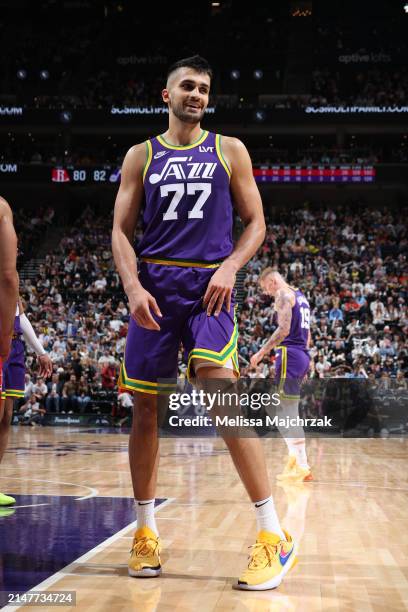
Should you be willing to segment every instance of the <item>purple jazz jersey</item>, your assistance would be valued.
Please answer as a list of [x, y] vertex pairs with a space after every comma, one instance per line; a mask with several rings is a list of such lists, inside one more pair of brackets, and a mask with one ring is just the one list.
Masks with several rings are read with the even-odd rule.
[[295, 293], [295, 303], [292, 309], [292, 314], [290, 332], [278, 348], [276, 346], [277, 356], [275, 370], [275, 379], [279, 387], [282, 399], [298, 399], [300, 396], [300, 389], [303, 378], [308, 372], [310, 360], [307, 345], [310, 326], [310, 307], [307, 300], [300, 290], [293, 290]]
[[2, 394], [6, 397], [19, 398], [24, 397], [24, 390], [25, 386], [24, 382], [25, 372], [25, 357], [24, 344], [21, 339], [21, 332], [20, 317], [17, 315], [15, 319], [14, 328], [14, 333], [11, 346], [10, 354], [7, 360], [3, 365], [3, 383]]
[[143, 235], [136, 249], [140, 264], [140, 282], [155, 298], [164, 317], [156, 319], [161, 327], [160, 331], [147, 330], [130, 321], [124, 358], [118, 386], [125, 389], [154, 394], [173, 386], [166, 384], [164, 380], [176, 378], [178, 349], [183, 345], [188, 377], [193, 373], [194, 358], [201, 358], [222, 366], [231, 359], [234, 370], [238, 373], [236, 350], [237, 342], [237, 329], [234, 318], [234, 305], [227, 311], [225, 305], [219, 315], [208, 317], [202, 301], [212, 275], [220, 264], [232, 252], [232, 215], [233, 205], [229, 185], [230, 171], [222, 155], [220, 136], [203, 131], [197, 142], [184, 147], [174, 147], [159, 136], [147, 142], [147, 161], [144, 173]]
[[144, 174], [144, 186], [145, 202], [143, 212], [143, 236], [136, 248], [137, 255], [141, 258], [152, 258], [189, 263], [203, 262], [216, 263], [230, 255], [233, 246], [232, 239], [233, 206], [230, 191], [229, 181], [230, 171], [222, 155], [220, 135], [203, 131], [202, 135], [195, 145], [183, 147], [174, 147], [170, 145], [159, 136], [147, 142], [148, 158]]

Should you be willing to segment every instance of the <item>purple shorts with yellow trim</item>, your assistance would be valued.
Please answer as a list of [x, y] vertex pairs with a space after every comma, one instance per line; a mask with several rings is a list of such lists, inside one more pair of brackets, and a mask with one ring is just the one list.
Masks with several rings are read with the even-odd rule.
[[191, 379], [193, 372], [192, 361], [196, 356], [222, 366], [231, 358], [236, 374], [239, 373], [237, 354], [237, 342], [238, 332], [232, 303], [229, 313], [224, 305], [218, 317], [212, 316], [208, 317], [203, 306], [203, 298], [214, 269], [179, 265], [166, 265], [151, 263], [151, 258], [149, 263], [142, 261], [139, 276], [142, 286], [155, 297], [163, 317], [153, 316], [160, 326], [160, 331], [148, 330], [139, 326], [133, 319], [130, 320], [124, 357], [119, 378], [119, 388], [153, 394], [173, 389], [177, 376], [178, 356], [179, 347], [182, 342], [186, 361], [188, 365], [187, 376]]
[[282, 399], [299, 399], [301, 386], [304, 377], [308, 372], [310, 361], [310, 357], [307, 351], [294, 347], [281, 345], [275, 348], [277, 355], [275, 369], [275, 383], [278, 387], [278, 390]]
[[3, 365], [2, 399], [10, 397], [13, 398], [24, 398], [25, 379], [25, 356], [24, 345], [19, 336], [13, 337], [10, 354], [7, 360]]

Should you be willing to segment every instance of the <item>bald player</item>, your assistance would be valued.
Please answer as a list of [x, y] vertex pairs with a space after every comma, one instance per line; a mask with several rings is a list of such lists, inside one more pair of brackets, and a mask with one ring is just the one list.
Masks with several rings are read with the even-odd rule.
[[[6, 201], [0, 197], [0, 380], [1, 384], [0, 415], [0, 431], [3, 429], [5, 416], [4, 411], [4, 406], [2, 373], [3, 365], [9, 355], [14, 328], [14, 324], [16, 304], [18, 300], [18, 277], [16, 269], [17, 251], [17, 239], [13, 224], [13, 217], [10, 207]], [[8, 501], [9, 497], [0, 493], [0, 505], [7, 505], [12, 502]]]
[[[251, 366], [256, 367], [261, 360], [273, 350], [277, 353], [275, 373], [275, 380], [280, 393], [282, 416], [298, 417], [298, 408], [300, 396], [300, 387], [303, 379], [309, 370], [310, 358], [308, 350], [311, 338], [310, 331], [310, 307], [306, 298], [300, 290], [289, 285], [277, 270], [266, 268], [259, 277], [259, 282], [263, 292], [275, 298], [274, 308], [277, 319], [277, 327], [269, 340], [264, 344], [260, 350], [251, 357]], [[289, 457], [283, 472], [278, 478], [303, 481], [314, 480], [307, 459], [303, 427], [290, 428], [279, 427], [280, 431], [284, 438], [289, 452]]]

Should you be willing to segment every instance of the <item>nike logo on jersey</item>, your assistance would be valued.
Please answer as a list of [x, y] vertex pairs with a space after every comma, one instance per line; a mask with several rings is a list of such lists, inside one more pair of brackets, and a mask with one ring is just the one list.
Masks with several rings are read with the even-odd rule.
[[157, 152], [154, 156], [154, 159], [158, 159], [162, 157], [168, 153], [168, 151], [161, 151]]
[[178, 156], [169, 158], [160, 173], [152, 173], [148, 179], [150, 184], [156, 184], [160, 181], [165, 181], [168, 179], [178, 180], [195, 179], [212, 179], [217, 166], [217, 162], [192, 162], [193, 156]]

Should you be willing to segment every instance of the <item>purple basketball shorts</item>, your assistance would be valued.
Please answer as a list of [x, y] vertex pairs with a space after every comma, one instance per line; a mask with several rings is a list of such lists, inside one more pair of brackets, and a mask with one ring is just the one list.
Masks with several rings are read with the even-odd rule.
[[237, 355], [237, 343], [238, 331], [232, 303], [229, 313], [224, 305], [218, 317], [207, 315], [203, 305], [203, 298], [215, 268], [185, 267], [141, 262], [139, 276], [142, 286], [155, 297], [162, 314], [162, 318], [152, 315], [161, 327], [160, 331], [148, 330], [139, 326], [132, 318], [130, 319], [125, 351], [119, 379], [119, 387], [126, 390], [155, 394], [172, 390], [177, 377], [179, 348], [182, 343], [187, 366], [187, 378], [194, 378], [194, 358], [202, 358], [221, 367], [231, 360], [235, 374], [239, 375]]
[[304, 377], [307, 373], [309, 368], [310, 358], [308, 352], [302, 349], [293, 347], [281, 345], [275, 348], [277, 356], [275, 364], [275, 384], [277, 384], [282, 399], [299, 399], [301, 385]]
[[25, 358], [24, 345], [19, 336], [14, 336], [12, 342], [10, 353], [8, 359], [3, 365], [2, 399], [10, 397], [13, 398], [24, 398], [25, 379]]

